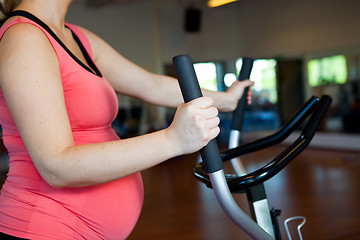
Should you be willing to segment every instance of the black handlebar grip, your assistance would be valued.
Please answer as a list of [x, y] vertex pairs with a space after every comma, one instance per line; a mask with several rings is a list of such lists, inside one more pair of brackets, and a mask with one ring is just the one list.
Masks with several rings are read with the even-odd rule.
[[329, 107], [330, 107], [332, 100], [331, 96], [325, 95], [323, 96], [322, 96], [312, 115], [307, 123], [304, 128], [301, 135], [305, 138], [311, 140], [318, 128], [322, 120], [327, 112]]
[[[181, 55], [173, 57], [173, 62], [182, 94], [185, 102], [186, 103], [197, 98], [202, 97], [202, 94], [191, 59], [188, 55]], [[208, 173], [212, 173], [220, 170], [224, 168], [224, 166], [220, 156], [220, 154], [217, 143], [215, 139], [212, 139], [205, 147], [200, 150], [201, 155], [204, 162], [205, 171]]]
[[[242, 131], [243, 124], [246, 107], [247, 103], [248, 87], [244, 89], [244, 92], [241, 98], [238, 103], [237, 107], [233, 113], [231, 129], [235, 130]], [[245, 57], [243, 60], [242, 66], [237, 80], [242, 81], [248, 79], [249, 79], [253, 65], [254, 60], [252, 58]]]

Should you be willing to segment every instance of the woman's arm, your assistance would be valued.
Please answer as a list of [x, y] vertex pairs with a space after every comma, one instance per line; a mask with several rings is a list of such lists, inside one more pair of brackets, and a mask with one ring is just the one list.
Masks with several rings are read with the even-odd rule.
[[209, 98], [201, 98], [179, 107], [174, 120], [170, 127], [161, 131], [139, 137], [123, 140], [75, 146], [65, 105], [62, 84], [57, 57], [51, 45], [45, 35], [37, 28], [29, 24], [16, 24], [7, 31], [1, 41], [0, 48], [0, 86], [4, 94], [9, 109], [31, 158], [42, 177], [51, 185], [55, 187], [75, 187], [99, 184], [115, 180], [153, 166], [172, 157], [196, 151], [206, 144], [219, 133], [217, 113], [216, 108], [212, 107], [213, 101]]
[[[169, 107], [177, 107], [183, 100], [177, 80], [171, 77], [151, 73], [143, 69], [126, 59], [100, 38], [94, 34], [84, 29], [82, 29], [88, 37], [92, 47], [94, 60], [106, 78], [117, 92], [131, 96], [153, 104]], [[252, 86], [252, 82], [248, 80], [246, 81], [236, 82], [225, 92], [217, 92], [202, 89], [204, 95], [214, 99], [214, 106], [218, 108], [221, 111], [234, 111], [238, 102], [241, 97], [245, 87]], [[249, 91], [248, 102], [251, 102], [251, 91]]]

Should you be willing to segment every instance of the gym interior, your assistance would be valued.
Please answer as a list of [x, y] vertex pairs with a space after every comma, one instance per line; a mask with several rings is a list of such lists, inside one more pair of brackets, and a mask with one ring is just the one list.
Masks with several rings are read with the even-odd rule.
[[[245, 56], [255, 59], [250, 78], [254, 81], [252, 106], [246, 106], [241, 144], [249, 143], [270, 135], [282, 128], [311, 97], [327, 95], [332, 98], [332, 102], [309, 146], [276, 175], [264, 183], [269, 207], [280, 211], [277, 218], [282, 239], [288, 239], [284, 222], [291, 217], [300, 216], [307, 221], [300, 229], [303, 239], [341, 239], [353, 240], [360, 239], [360, 33], [360, 0], [318, 0], [289, 1], [283, 0], [239, 0], [217, 7], [209, 7], [206, 0], [78, 0], [73, 2], [68, 15], [69, 22], [85, 27], [103, 38], [128, 59], [150, 71], [177, 77], [171, 58], [180, 54], [188, 54], [194, 62], [194, 67], [201, 86], [213, 90], [223, 91], [237, 78]], [[252, 239], [246, 232], [231, 221], [221, 208], [214, 194], [213, 190], [194, 177], [193, 170], [200, 159], [198, 153], [172, 159], [142, 173], [145, 190], [145, 201], [139, 221], [129, 239], [133, 240], [166, 239], [206, 240], [231, 239]], [[175, 109], [167, 109], [144, 104], [135, 99], [119, 95], [119, 116], [112, 125], [122, 139], [165, 128], [170, 125]], [[249, 172], [261, 168], [290, 145], [305, 126], [301, 125], [282, 142], [241, 157], [241, 162]], [[225, 151], [228, 147], [232, 113], [221, 113], [221, 132], [217, 139], [220, 150]], [[8, 166], [7, 150], [0, 144], [0, 182], [5, 182]], [[247, 194], [238, 193], [232, 195], [244, 213], [251, 215]], [[299, 239], [297, 227], [302, 221], [294, 220], [288, 226], [293, 239]], [[231, 166], [225, 163], [225, 170], [232, 172]]]

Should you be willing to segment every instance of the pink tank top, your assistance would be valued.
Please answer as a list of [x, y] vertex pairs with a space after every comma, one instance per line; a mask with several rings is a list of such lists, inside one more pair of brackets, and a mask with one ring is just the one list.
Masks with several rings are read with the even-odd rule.
[[[138, 219], [143, 203], [143, 187], [140, 172], [116, 181], [91, 187], [55, 189], [46, 183], [41, 177], [35, 167], [26, 149], [12, 118], [0, 88], [0, 121], [3, 131], [3, 141], [9, 153], [10, 161], [10, 168], [7, 179], [1, 191], [0, 200], [0, 231], [18, 237], [30, 239], [64, 240], [85, 239], [89, 240], [104, 239], [125, 239], [133, 229]], [[116, 116], [118, 108], [118, 103], [116, 95], [109, 83], [103, 78], [98, 70], [94, 73], [72, 55], [60, 41], [57, 37], [49, 33], [44, 27], [37, 22], [22, 17], [13, 20], [0, 28], [0, 39], [8, 28], [19, 23], [27, 23], [36, 26], [43, 31], [51, 43], [58, 58], [63, 85], [65, 101], [74, 139], [76, 145], [108, 141], [119, 139], [111, 127], [112, 122]], [[92, 68], [97, 69], [91, 59], [91, 46], [84, 33], [77, 26], [66, 24], [72, 31], [75, 39], [78, 38], [79, 46], [83, 45], [84, 56], [88, 54], [88, 60], [93, 64]], [[99, 164], [103, 164], [107, 159], [99, 159]]]

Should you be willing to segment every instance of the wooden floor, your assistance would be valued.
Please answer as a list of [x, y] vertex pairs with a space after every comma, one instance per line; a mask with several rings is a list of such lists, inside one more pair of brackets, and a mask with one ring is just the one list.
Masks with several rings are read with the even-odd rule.
[[[332, 151], [308, 148], [286, 168], [280, 173], [265, 184], [270, 207], [280, 208], [282, 212], [279, 218], [283, 239], [288, 239], [283, 224], [284, 220], [293, 216], [304, 216], [307, 221], [302, 229], [303, 239], [325, 240], [329, 239], [350, 240], [360, 239], [360, 153]], [[184, 239], [189, 240], [250, 239], [246, 234], [230, 221], [220, 208], [212, 191], [192, 177], [192, 171], [197, 155], [193, 155], [172, 160], [151, 169], [143, 172], [143, 176], [145, 188], [145, 201], [142, 214], [137, 225], [129, 239], [134, 240], [147, 240]], [[281, 151], [284, 147], [278, 146], [243, 157], [242, 161], [250, 171], [263, 165], [268, 160]], [[245, 212], [249, 212], [246, 197], [242, 194], [237, 194], [235, 199]], [[298, 221], [289, 227], [297, 228]]]
[[[287, 239], [283, 223], [285, 219], [294, 216], [304, 216], [307, 221], [302, 230], [304, 240], [326, 240], [330, 239], [349, 240], [360, 239], [360, 153], [352, 152], [343, 152], [308, 148], [286, 168], [282, 172], [265, 184], [270, 207], [280, 208], [282, 212], [279, 218], [283, 239]], [[142, 173], [145, 189], [145, 200], [142, 213], [138, 223], [129, 239], [134, 240], [181, 240], [213, 240], [250, 239], [243, 231], [230, 221], [220, 208], [211, 189], [209, 189], [195, 179], [192, 174], [192, 170], [196, 162], [197, 154], [176, 158]], [[281, 145], [241, 158], [248, 171], [258, 168], [283, 149]], [[246, 196], [238, 194], [234, 197], [243, 210], [248, 213]], [[5, 177], [0, 175], [0, 179]]]

